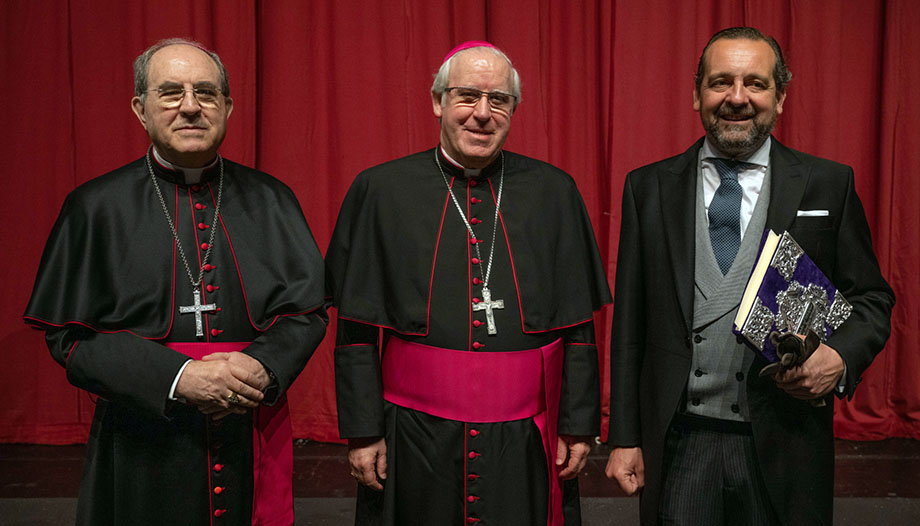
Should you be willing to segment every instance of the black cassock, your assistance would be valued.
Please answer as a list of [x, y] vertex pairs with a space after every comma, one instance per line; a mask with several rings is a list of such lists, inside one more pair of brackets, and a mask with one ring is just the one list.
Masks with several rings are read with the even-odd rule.
[[[78, 524], [189, 524], [249, 524], [253, 505], [253, 415], [232, 415], [214, 423], [193, 407], [167, 399], [170, 388], [186, 357], [163, 346], [170, 342], [253, 342], [243, 351], [257, 359], [276, 376], [276, 387], [266, 392], [266, 403], [279, 403], [323, 337], [327, 320], [322, 305], [323, 262], [295, 197], [286, 185], [266, 174], [226, 160], [218, 231], [203, 280], [202, 303], [215, 303], [220, 310], [203, 315], [205, 336], [197, 338], [193, 314], [178, 314], [178, 307], [193, 304], [192, 288], [143, 158], [78, 187], [68, 196], [47, 243], [25, 319], [45, 333], [53, 358], [66, 368], [69, 382], [99, 396], [89, 439], [78, 508]], [[187, 185], [173, 172], [154, 162], [155, 173], [195, 278], [206, 251], [218, 193], [218, 168], [206, 171], [201, 184]], [[284, 522], [292, 511], [281, 508], [276, 515]]]
[[[386, 436], [388, 471], [384, 492], [359, 487], [357, 524], [402, 525], [500, 524], [504, 526], [546, 524], [549, 486], [557, 476], [548, 472], [540, 434], [532, 418], [483, 424], [444, 419], [383, 401], [379, 356], [378, 327], [384, 328], [382, 347], [393, 337], [441, 348], [475, 352], [496, 352], [535, 349], [562, 338], [565, 345], [559, 434], [594, 437], [599, 431], [599, 378], [592, 313], [610, 301], [610, 293], [584, 204], [571, 177], [548, 164], [507, 152], [472, 179], [445, 159], [438, 148], [374, 167], [359, 174], [344, 201], [327, 255], [327, 290], [332, 294], [339, 318], [335, 358], [339, 425], [342, 438]], [[473, 298], [483, 299], [481, 279], [489, 258], [502, 162], [504, 166], [504, 187], [489, 286], [493, 300], [503, 299], [504, 309], [494, 311], [497, 334], [488, 336], [485, 314], [471, 309]], [[477, 238], [484, 261], [478, 263], [474, 246], [435, 162], [436, 155]], [[579, 524], [577, 481], [565, 484], [566, 525]]]

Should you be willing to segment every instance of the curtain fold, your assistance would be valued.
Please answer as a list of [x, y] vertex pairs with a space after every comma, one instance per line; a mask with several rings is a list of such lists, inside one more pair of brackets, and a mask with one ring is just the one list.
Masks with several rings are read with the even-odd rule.
[[[12, 0], [0, 6], [0, 96], [5, 103], [0, 119], [5, 138], [0, 144], [5, 190], [0, 196], [0, 241], [7, 256], [1, 259], [0, 347], [6, 365], [1, 370], [0, 442], [68, 443], [85, 441], [92, 415], [93, 399], [66, 383], [65, 372], [51, 360], [40, 334], [23, 326], [21, 319], [45, 240], [66, 194], [79, 184], [142, 156], [148, 141], [128, 105], [133, 94], [132, 61], [147, 46], [164, 37], [192, 37], [218, 52], [229, 70], [234, 110], [222, 152], [226, 157], [273, 174], [294, 188], [321, 249], [327, 246], [339, 206], [354, 176], [363, 169], [437, 144], [439, 127], [431, 112], [430, 85], [445, 52], [461, 41], [486, 38], [510, 54], [523, 80], [523, 101], [512, 122], [507, 149], [551, 162], [571, 173], [583, 194], [612, 283], [615, 270], [622, 186], [627, 171], [683, 151], [703, 133], [690, 96], [699, 53], [713, 32], [732, 25], [752, 25], [779, 39], [794, 77], [775, 135], [788, 146], [853, 166], [880, 263], [897, 296], [891, 340], [864, 377], [853, 400], [836, 405], [836, 434], [847, 439], [920, 438], [920, 354], [915, 351], [920, 332], [920, 242], [920, 133], [920, 104], [912, 91], [920, 82], [920, 36], [912, 26], [920, 17], [920, 3], [904, 0], [856, 0], [839, 2], [675, 0], [555, 2], [535, 0], [403, 1], [384, 2], [321, 0], [123, 2], [116, 0]], [[289, 394], [295, 437], [337, 441], [332, 364], [334, 326]], [[601, 369], [607, 379], [610, 308], [596, 315]]]

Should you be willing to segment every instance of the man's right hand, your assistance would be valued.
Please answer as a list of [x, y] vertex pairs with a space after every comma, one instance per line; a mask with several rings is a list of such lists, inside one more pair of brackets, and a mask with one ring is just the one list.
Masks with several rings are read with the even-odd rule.
[[615, 479], [621, 488], [627, 496], [633, 496], [638, 494], [644, 486], [644, 462], [641, 448], [635, 447], [633, 448], [614, 448], [610, 453], [605, 471], [608, 478]]
[[384, 438], [358, 438], [356, 439], [348, 439], [348, 459], [351, 466], [352, 475], [359, 483], [379, 491], [384, 489], [380, 481], [386, 479], [387, 462], [386, 457], [387, 448]]
[[[264, 397], [263, 393], [252, 385], [257, 383], [250, 372], [226, 360], [204, 361], [194, 360], [184, 369], [176, 385], [175, 395], [198, 407], [208, 414], [213, 413], [229, 412], [245, 413], [246, 409], [256, 408]], [[233, 403], [227, 400], [233, 391], [239, 395], [239, 402]]]

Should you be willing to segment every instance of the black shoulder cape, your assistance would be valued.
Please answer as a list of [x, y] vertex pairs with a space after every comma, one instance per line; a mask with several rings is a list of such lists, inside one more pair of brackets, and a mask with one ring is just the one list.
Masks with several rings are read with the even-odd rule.
[[[143, 158], [85, 183], [69, 193], [46, 244], [31, 297], [23, 318], [39, 328], [79, 324], [100, 332], [128, 331], [143, 337], [155, 339], [166, 337], [177, 309], [174, 299], [176, 267], [183, 265]], [[223, 226], [217, 234], [218, 242], [231, 244], [250, 319], [257, 330], [265, 330], [280, 316], [311, 312], [322, 305], [323, 264], [320, 254], [295, 196], [285, 184], [266, 174], [224, 159], [225, 175], [220, 217]], [[175, 201], [169, 185], [170, 176], [154, 162], [169, 211], [175, 217]], [[216, 194], [217, 169], [205, 174]], [[184, 247], [187, 255], [193, 255], [196, 247]]]
[[[445, 206], [453, 207], [434, 158], [440, 149], [432, 149], [367, 169], [357, 176], [343, 203], [326, 257], [327, 295], [331, 295], [340, 317], [414, 334], [425, 334], [436, 245]], [[515, 277], [521, 302], [525, 332], [541, 332], [566, 327], [589, 320], [594, 312], [612, 300], [588, 214], [574, 182], [568, 174], [546, 163], [504, 151], [504, 195], [501, 205], [501, 219], [508, 236]], [[498, 159], [482, 172], [496, 182], [502, 159]], [[463, 174], [441, 156], [440, 162], [448, 177]]]

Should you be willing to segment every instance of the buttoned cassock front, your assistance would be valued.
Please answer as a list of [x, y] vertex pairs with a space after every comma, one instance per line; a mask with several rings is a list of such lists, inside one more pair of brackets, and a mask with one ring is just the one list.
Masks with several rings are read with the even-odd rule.
[[[253, 431], [251, 415], [232, 415], [214, 422], [193, 407], [168, 399], [170, 386], [187, 357], [163, 346], [174, 342], [253, 342], [243, 351], [258, 360], [276, 376], [277, 387], [266, 394], [266, 403], [284, 403], [282, 397], [306, 363], [324, 334], [326, 321], [322, 303], [322, 267], [320, 256], [293, 193], [285, 185], [265, 174], [225, 160], [225, 179], [217, 232], [203, 278], [202, 303], [215, 303], [217, 308], [203, 315], [204, 337], [195, 338], [195, 315], [178, 313], [179, 305], [192, 305], [191, 285], [142, 159], [78, 187], [68, 198], [49, 238], [26, 314], [27, 321], [44, 330], [53, 357], [66, 368], [69, 382], [98, 395], [78, 507], [79, 524], [250, 524], [253, 505]], [[218, 185], [216, 169], [207, 173], [201, 184], [186, 186], [175, 172], [153, 165], [194, 276], [206, 253], [214, 217]], [[291, 516], [292, 507], [281, 507], [274, 513], [283, 524]]]
[[[566, 344], [559, 432], [594, 437], [599, 426], [599, 389], [592, 312], [609, 300], [609, 292], [584, 207], [570, 176], [542, 162], [504, 152], [504, 187], [489, 285], [492, 301], [503, 300], [503, 308], [493, 310], [497, 333], [489, 336], [485, 312], [472, 309], [482, 298], [482, 281], [489, 263], [501, 163], [496, 161], [475, 178], [468, 178], [441, 155], [439, 160], [478, 242], [474, 244], [448, 192], [435, 161], [436, 151], [430, 150], [364, 171], [356, 179], [344, 203], [327, 256], [327, 278], [340, 314], [335, 358], [340, 434], [348, 438], [386, 436], [388, 463], [384, 492], [359, 487], [357, 525], [500, 524], [504, 526], [546, 524], [549, 484], [556, 484], [556, 473], [548, 473], [539, 430], [531, 418], [507, 422], [481, 423], [445, 419], [383, 401], [378, 354], [378, 327], [385, 328], [383, 346], [394, 337], [443, 349], [482, 353], [535, 349], [562, 337]], [[578, 524], [576, 484], [569, 485], [571, 493], [565, 524]], [[479, 244], [482, 261], [474, 248]]]

